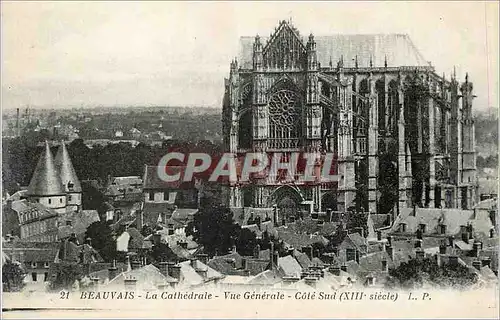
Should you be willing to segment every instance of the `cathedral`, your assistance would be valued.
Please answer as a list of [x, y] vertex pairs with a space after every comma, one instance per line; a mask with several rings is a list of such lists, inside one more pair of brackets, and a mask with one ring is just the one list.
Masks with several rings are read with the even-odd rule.
[[426, 61], [407, 35], [401, 34], [336, 35], [316, 37], [312, 34], [304, 38], [289, 21], [282, 21], [269, 36], [240, 37], [240, 56], [231, 62], [229, 78], [225, 82], [225, 92], [223, 102], [223, 134], [226, 151], [237, 156], [248, 152], [279, 153], [284, 156], [293, 152], [332, 153], [336, 155], [335, 167], [340, 180], [333, 185], [317, 183], [313, 185], [296, 181], [280, 185], [261, 183], [247, 185], [234, 182], [227, 185], [226, 202], [230, 208], [278, 208], [290, 214], [300, 211], [307, 211], [312, 214], [330, 210], [343, 212], [348, 210], [397, 215], [400, 209], [416, 207], [472, 209], [477, 197], [476, 159], [472, 107], [474, 95], [472, 82], [467, 77], [460, 83], [454, 71], [449, 78], [436, 73], [430, 62]]

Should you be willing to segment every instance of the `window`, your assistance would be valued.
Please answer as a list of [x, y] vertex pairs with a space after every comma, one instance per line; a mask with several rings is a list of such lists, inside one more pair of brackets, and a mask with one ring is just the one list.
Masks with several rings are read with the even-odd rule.
[[66, 226], [72, 226], [72, 221], [70, 220], [66, 220]]
[[35, 262], [31, 262], [31, 268], [36, 268], [37, 267], [37, 263]]
[[32, 281], [35, 282], [37, 281], [37, 274], [38, 273], [34, 272], [30, 275], [32, 275]]
[[72, 197], [70, 194], [68, 197], [68, 201], [72, 201]]
[[64, 202], [63, 201], [62, 197], [61, 199], [60, 197], [60, 203]]
[[49, 268], [49, 262], [44, 262], [44, 268]]
[[153, 192], [149, 192], [149, 201], [154, 201], [154, 193]]
[[406, 224], [405, 223], [401, 223], [400, 226], [400, 232], [406, 232]]
[[423, 233], [427, 232], [426, 231], [426, 225], [424, 224], [420, 224], [419, 226], [419, 230]]
[[355, 249], [346, 249], [346, 261], [348, 261], [355, 260], [355, 256], [356, 254]]
[[445, 234], [446, 232], [446, 225], [442, 224], [438, 227], [440, 227], [440, 232], [441, 234]]
[[167, 191], [166, 190], [163, 194], [163, 199], [164, 201], [168, 201], [169, 199], [169, 192]]
[[51, 204], [51, 199], [48, 199], [48, 204]]
[[48, 272], [45, 272], [44, 275], [44, 281], [46, 281], [44, 282], [49, 281], [48, 276]]

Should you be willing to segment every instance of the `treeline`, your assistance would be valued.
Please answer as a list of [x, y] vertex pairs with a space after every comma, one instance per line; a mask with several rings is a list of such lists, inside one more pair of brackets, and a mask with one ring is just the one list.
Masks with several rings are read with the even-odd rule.
[[[186, 153], [191, 152], [198, 152], [215, 153], [222, 151], [221, 145], [205, 140], [195, 143], [176, 140], [166, 140], [162, 146], [152, 146], [141, 143], [134, 147], [129, 143], [109, 144], [105, 146], [95, 146], [91, 148], [87, 147], [82, 139], [76, 139], [67, 146], [75, 170], [80, 180], [92, 179], [105, 183], [109, 176], [128, 176], [132, 175], [143, 176], [145, 165], [157, 165], [160, 159], [168, 152], [175, 151]], [[17, 191], [19, 187], [28, 185], [40, 155], [45, 147], [34, 146], [31, 141], [21, 137], [13, 139], [4, 139], [2, 146], [2, 178], [3, 188], [10, 193]], [[52, 150], [54, 156], [57, 151], [56, 146]]]

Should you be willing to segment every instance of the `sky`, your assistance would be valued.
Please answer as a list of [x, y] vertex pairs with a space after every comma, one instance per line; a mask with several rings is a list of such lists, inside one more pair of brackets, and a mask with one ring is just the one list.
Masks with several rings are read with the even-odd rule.
[[238, 40], [240, 36], [269, 35], [281, 20], [292, 20], [295, 27], [303, 34], [312, 33], [316, 35], [393, 33], [408, 34], [425, 59], [432, 62], [438, 74], [446, 73], [448, 79], [455, 65], [460, 80], [468, 71], [470, 81], [474, 82], [475, 108], [498, 107], [498, 10], [498, 2], [461, 1], [453, 2], [422, 1], [418, 2], [195, 2], [40, 2], [2, 1], [1, 51], [2, 59], [2, 108], [33, 107], [142, 106], [154, 105], [169, 106], [206, 106], [220, 108], [224, 89], [224, 77], [228, 77], [230, 61], [238, 55]]

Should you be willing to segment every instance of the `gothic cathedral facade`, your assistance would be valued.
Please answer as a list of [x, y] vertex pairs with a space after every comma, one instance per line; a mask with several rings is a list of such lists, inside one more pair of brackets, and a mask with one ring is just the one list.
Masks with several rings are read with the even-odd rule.
[[240, 57], [231, 62], [229, 78], [225, 82], [225, 92], [223, 106], [223, 134], [226, 151], [236, 155], [251, 152], [280, 153], [285, 156], [292, 152], [334, 153], [336, 157], [336, 169], [340, 179], [335, 185], [290, 183], [245, 185], [234, 183], [227, 186], [227, 205], [234, 208], [250, 207], [263, 208], [278, 207], [293, 214], [301, 209], [312, 212], [357, 210], [374, 213], [391, 213], [396, 215], [400, 208], [416, 207], [470, 209], [475, 204], [477, 189], [474, 125], [472, 117], [473, 87], [467, 76], [461, 85], [453, 72], [449, 80], [437, 74], [433, 66], [422, 57], [407, 35], [338, 35], [303, 38], [295, 27], [288, 21], [282, 21], [269, 37], [241, 37], [240, 42]]

